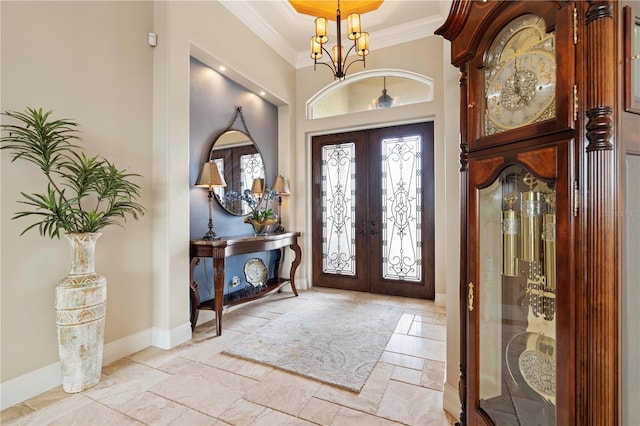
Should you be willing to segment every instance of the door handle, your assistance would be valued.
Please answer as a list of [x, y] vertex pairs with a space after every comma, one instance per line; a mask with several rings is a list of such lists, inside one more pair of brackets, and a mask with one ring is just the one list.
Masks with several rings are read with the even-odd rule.
[[366, 229], [365, 231], [364, 229], [359, 232], [361, 235], [366, 235], [367, 231], [366, 233]]
[[371, 225], [374, 226], [376, 225], [376, 221], [375, 220], [371, 220]]
[[379, 233], [374, 230], [371, 230], [370, 233], [372, 235], [376, 235]]

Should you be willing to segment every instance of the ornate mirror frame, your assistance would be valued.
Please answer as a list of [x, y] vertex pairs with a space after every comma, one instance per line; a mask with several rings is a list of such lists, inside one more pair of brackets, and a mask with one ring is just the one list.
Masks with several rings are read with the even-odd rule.
[[[222, 208], [232, 215], [243, 216], [250, 212], [246, 203], [236, 199], [225, 199], [225, 194], [231, 191], [242, 194], [246, 189], [251, 189], [253, 179], [258, 178], [265, 179], [265, 169], [263, 156], [252, 137], [246, 125], [242, 112], [243, 107], [239, 106], [229, 126], [215, 138], [210, 150], [208, 160], [215, 162], [227, 185], [226, 187], [214, 188], [215, 197]], [[240, 116], [244, 131], [234, 129], [233, 125]]]

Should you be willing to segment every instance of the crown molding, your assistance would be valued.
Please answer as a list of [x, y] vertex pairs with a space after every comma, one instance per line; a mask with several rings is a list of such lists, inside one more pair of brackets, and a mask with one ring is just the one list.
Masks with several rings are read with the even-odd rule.
[[221, 0], [220, 3], [225, 7], [245, 25], [283, 58], [289, 62], [292, 66], [296, 66], [297, 53], [293, 46], [286, 40], [267, 22], [257, 13], [253, 7], [244, 2], [229, 0]]
[[[220, 0], [221, 4], [226, 8], [279, 55], [297, 69], [307, 67], [312, 64], [308, 51], [296, 51], [292, 44], [284, 38], [247, 2], [228, 0]], [[445, 18], [442, 14], [412, 21], [396, 26], [370, 33], [370, 41], [372, 49], [384, 48], [432, 36], [437, 28], [441, 25]], [[288, 2], [274, 2], [274, 7], [279, 7], [279, 12], [295, 25], [312, 28], [313, 17], [299, 16]]]

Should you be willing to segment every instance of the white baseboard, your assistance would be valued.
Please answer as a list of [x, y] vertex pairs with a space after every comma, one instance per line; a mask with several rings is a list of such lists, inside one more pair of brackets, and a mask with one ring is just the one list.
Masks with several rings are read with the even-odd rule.
[[[165, 330], [155, 327], [135, 333], [104, 345], [103, 354], [103, 365], [106, 365], [146, 348], [150, 346], [154, 346], [164, 349], [169, 349], [191, 339], [191, 330], [189, 322], [170, 330]], [[0, 411], [8, 408], [63, 384], [60, 363], [57, 362], [47, 366], [7, 381], [0, 384]]]
[[60, 362], [55, 363], [4, 382], [0, 386], [0, 410], [3, 410], [26, 400], [49, 390], [62, 384], [62, 376]]
[[147, 329], [106, 344], [104, 345], [103, 354], [103, 365], [109, 364], [129, 355], [139, 351], [148, 347], [151, 345], [151, 329]]
[[457, 388], [447, 383], [444, 383], [443, 402], [443, 406], [444, 410], [448, 412], [452, 416], [456, 419], [459, 419], [460, 410], [461, 406]]
[[446, 293], [436, 293], [435, 296], [434, 302], [436, 306], [446, 306]]
[[189, 322], [188, 322], [169, 330], [167, 330], [156, 327], [152, 327], [151, 338], [151, 345], [165, 350], [170, 349], [183, 343], [191, 339], [192, 335], [191, 326]]
[[303, 290], [311, 288], [311, 285], [308, 279], [306, 278], [302, 278], [297, 280], [296, 281], [296, 288], [299, 290]]

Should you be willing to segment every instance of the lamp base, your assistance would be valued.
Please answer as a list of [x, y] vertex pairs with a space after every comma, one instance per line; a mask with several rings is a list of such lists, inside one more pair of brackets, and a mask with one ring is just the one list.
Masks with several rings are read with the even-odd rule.
[[204, 240], [217, 240], [221, 238], [215, 234], [216, 233], [212, 231], [208, 231], [202, 238]]
[[220, 239], [213, 230], [213, 224], [211, 210], [211, 205], [212, 197], [211, 194], [209, 199], [210, 211], [210, 215], [208, 223], [208, 232], [201, 238], [204, 240], [215, 240]]

